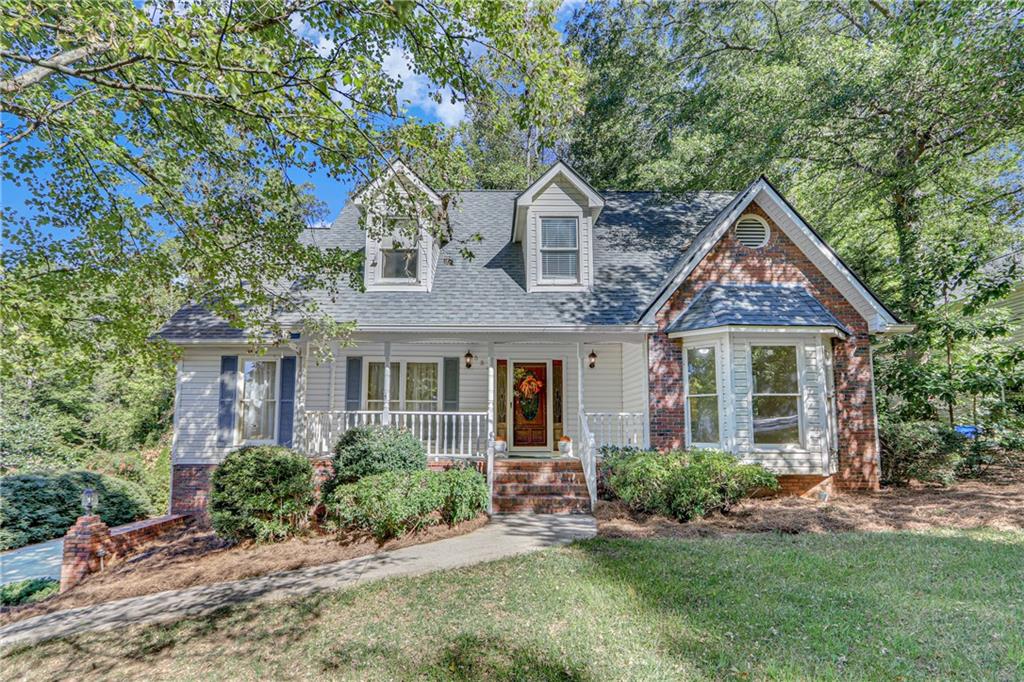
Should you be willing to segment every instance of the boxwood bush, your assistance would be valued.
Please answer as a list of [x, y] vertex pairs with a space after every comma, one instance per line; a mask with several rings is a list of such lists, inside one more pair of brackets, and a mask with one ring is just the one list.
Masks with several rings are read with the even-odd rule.
[[703, 450], [662, 452], [629, 450], [611, 453], [603, 465], [607, 470], [607, 486], [611, 496], [623, 500], [633, 511], [671, 516], [683, 521], [705, 516], [715, 510], [726, 511], [738, 501], [761, 489], [773, 490], [778, 488], [778, 479], [761, 465], [740, 463], [733, 455], [718, 450]]
[[232, 451], [212, 475], [209, 507], [211, 522], [218, 535], [235, 541], [248, 539], [263, 542], [281, 540], [296, 534], [307, 527], [313, 502], [313, 467], [308, 458], [285, 447], [273, 446], [251, 446]]
[[487, 504], [487, 485], [483, 475], [471, 468], [456, 468], [443, 472], [423, 470], [415, 471], [391, 471], [364, 477], [355, 482], [338, 485], [330, 494], [326, 502], [328, 521], [340, 529], [368, 530], [379, 541], [400, 536], [443, 521], [452, 524], [471, 519], [485, 509]]
[[60, 473], [21, 473], [0, 477], [0, 550], [11, 549], [63, 536], [83, 512], [81, 505], [81, 494], [84, 489], [93, 488], [98, 493], [98, 503], [94, 511], [110, 527], [150, 517], [154, 512], [148, 495], [141, 487], [129, 481], [91, 471], [73, 470]]
[[349, 483], [364, 477], [388, 472], [425, 470], [427, 465], [427, 453], [421, 441], [409, 431], [394, 427], [367, 425], [353, 428], [344, 433], [336, 445], [333, 461], [335, 476], [329, 488], [340, 483]]

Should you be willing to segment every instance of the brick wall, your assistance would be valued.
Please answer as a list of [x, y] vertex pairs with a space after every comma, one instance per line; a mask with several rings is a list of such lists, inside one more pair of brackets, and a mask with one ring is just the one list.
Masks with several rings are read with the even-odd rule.
[[[839, 469], [836, 473], [836, 486], [846, 489], [877, 489], [879, 477], [871, 380], [870, 351], [867, 322], [755, 202], [747, 211], [759, 215], [769, 223], [771, 232], [768, 244], [760, 249], [750, 249], [736, 241], [731, 228], [657, 313], [657, 325], [663, 330], [687, 307], [697, 293], [709, 283], [742, 284], [776, 283], [802, 285], [852, 332], [847, 340], [834, 339], [832, 344], [834, 364], [838, 425], [838, 449]], [[680, 341], [671, 339], [662, 331], [649, 338], [650, 432], [652, 445], [662, 450], [684, 446], [685, 416], [683, 398], [683, 370]]]
[[199, 523], [204, 525], [208, 523], [207, 506], [209, 496], [212, 473], [217, 465], [175, 465], [172, 468], [171, 514], [194, 515]]

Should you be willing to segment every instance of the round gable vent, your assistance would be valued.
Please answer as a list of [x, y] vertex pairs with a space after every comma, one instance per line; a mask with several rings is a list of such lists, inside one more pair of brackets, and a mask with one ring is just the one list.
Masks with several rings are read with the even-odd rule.
[[748, 214], [741, 217], [738, 221], [735, 228], [736, 239], [742, 244], [750, 248], [760, 248], [766, 245], [769, 237], [769, 229], [767, 223], [760, 217], [752, 214]]

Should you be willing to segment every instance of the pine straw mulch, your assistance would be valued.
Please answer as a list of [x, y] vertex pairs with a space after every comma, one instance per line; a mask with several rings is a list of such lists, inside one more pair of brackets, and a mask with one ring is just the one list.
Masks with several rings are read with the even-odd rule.
[[987, 527], [1003, 530], [1024, 530], [1024, 462], [1015, 466], [991, 467], [982, 477], [963, 481], [949, 487], [915, 484], [902, 488], [886, 488], [877, 493], [847, 492], [836, 494], [828, 502], [792, 497], [779, 497], [745, 500], [726, 514], [716, 513], [707, 518], [684, 523], [661, 516], [646, 516], [633, 513], [620, 502], [600, 502], [596, 513], [599, 536], [625, 538], [670, 537], [683, 538], [724, 536], [739, 533], [779, 532], [788, 534], [857, 531], [871, 532], [943, 528], [964, 529]]
[[482, 513], [477, 518], [452, 526], [439, 524], [380, 544], [369, 534], [329, 535], [316, 534], [271, 544], [240, 543], [232, 544], [218, 537], [211, 529], [187, 528], [166, 534], [139, 552], [109, 566], [105, 570], [90, 576], [71, 590], [44, 601], [0, 612], [0, 625], [51, 612], [164, 591], [235, 580], [330, 563], [466, 534], [487, 524], [488, 517]]

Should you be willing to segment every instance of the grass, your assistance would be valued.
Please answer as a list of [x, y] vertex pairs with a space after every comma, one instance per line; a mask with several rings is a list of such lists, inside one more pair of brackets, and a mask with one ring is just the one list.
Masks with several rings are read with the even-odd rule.
[[989, 531], [960, 532], [742, 536], [697, 540], [591, 540], [560, 549], [455, 571], [388, 581], [322, 596], [226, 610], [206, 619], [73, 638], [11, 652], [0, 666], [8, 677], [76, 678], [131, 677], [190, 679], [510, 679], [533, 680], [664, 679], [1021, 679], [1024, 666], [1024, 533]]
[[60, 580], [46, 578], [32, 578], [0, 585], [0, 606], [17, 606], [37, 602], [54, 595], [59, 591]]

